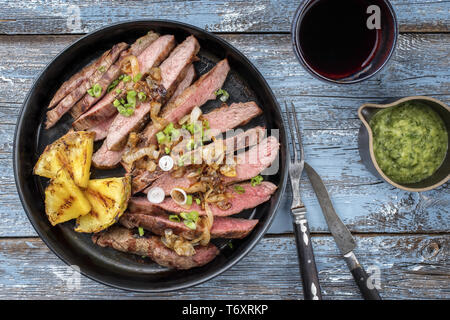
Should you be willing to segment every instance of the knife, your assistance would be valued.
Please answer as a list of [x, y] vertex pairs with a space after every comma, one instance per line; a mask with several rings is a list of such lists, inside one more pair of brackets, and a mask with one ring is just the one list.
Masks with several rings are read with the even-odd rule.
[[322, 180], [315, 170], [310, 165], [305, 162], [305, 168], [324, 215], [330, 231], [354, 278], [365, 300], [382, 300], [377, 290], [371, 282], [368, 275], [357, 259], [353, 251], [356, 247], [356, 243], [351, 233], [340, 219], [333, 207], [330, 197]]

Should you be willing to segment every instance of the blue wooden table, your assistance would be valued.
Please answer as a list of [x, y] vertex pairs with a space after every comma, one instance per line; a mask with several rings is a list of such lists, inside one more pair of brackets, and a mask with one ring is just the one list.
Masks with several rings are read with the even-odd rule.
[[[285, 234], [267, 234], [250, 254], [230, 270], [208, 282], [190, 289], [162, 294], [133, 293], [110, 288], [83, 277], [78, 288], [72, 288], [60, 279], [70, 271], [37, 236], [23, 210], [16, 191], [12, 168], [12, 151], [15, 123], [22, 103], [36, 76], [57, 53], [84, 34], [110, 23], [134, 19], [172, 19], [192, 24], [217, 33], [244, 53], [264, 75], [280, 103], [293, 101], [303, 130], [306, 158], [322, 177], [327, 185], [337, 212], [355, 236], [358, 246], [356, 253], [364, 265], [380, 275], [381, 296], [391, 299], [450, 299], [450, 265], [449, 261], [450, 229], [450, 193], [448, 184], [427, 193], [409, 193], [394, 188], [371, 175], [361, 163], [357, 147], [357, 136], [360, 123], [357, 117], [357, 107], [366, 102], [378, 103], [412, 95], [428, 95], [450, 103], [450, 2], [442, 0], [426, 0], [414, 3], [406, 0], [391, 0], [398, 16], [401, 31], [396, 52], [387, 67], [373, 78], [360, 84], [347, 86], [331, 85], [312, 78], [297, 62], [291, 48], [289, 31], [291, 20], [299, 0], [222, 1], [214, 0], [168, 1], [56, 1], [0, 1], [0, 181], [0, 298], [30, 299], [35, 298], [59, 299], [74, 298], [98, 299], [102, 298], [201, 299], [302, 299], [302, 291], [294, 241], [288, 225]], [[313, 240], [324, 299], [361, 299], [360, 294], [329, 233], [310, 185], [304, 181], [302, 191], [313, 233]], [[280, 217], [287, 216], [288, 212], [286, 204], [279, 212]]]

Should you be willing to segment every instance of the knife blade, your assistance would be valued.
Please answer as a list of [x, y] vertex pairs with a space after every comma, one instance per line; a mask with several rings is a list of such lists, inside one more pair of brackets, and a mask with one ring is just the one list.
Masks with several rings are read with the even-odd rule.
[[329, 229], [353, 276], [364, 298], [368, 300], [382, 300], [375, 286], [366, 272], [357, 259], [353, 251], [356, 247], [356, 243], [352, 235], [348, 229], [338, 216], [334, 208], [327, 190], [322, 180], [315, 170], [310, 165], [305, 162], [304, 168], [307, 174], [317, 198], [323, 213]]

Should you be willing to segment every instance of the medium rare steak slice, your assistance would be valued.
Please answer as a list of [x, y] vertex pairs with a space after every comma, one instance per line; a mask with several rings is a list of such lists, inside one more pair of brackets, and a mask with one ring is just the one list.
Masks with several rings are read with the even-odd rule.
[[[239, 126], [247, 123], [257, 116], [261, 114], [262, 110], [257, 106], [255, 102], [251, 101], [246, 103], [234, 103], [228, 107], [225, 103], [222, 107], [215, 109], [209, 113], [202, 115], [203, 119], [208, 121], [209, 129], [206, 134], [206, 139], [210, 139], [213, 137]], [[172, 149], [174, 154], [180, 154], [190, 140], [190, 136], [189, 139], [184, 139]], [[251, 144], [246, 146], [251, 146]]]
[[132, 185], [132, 194], [134, 194], [141, 191], [146, 188], [149, 184], [158, 179], [167, 172], [162, 171], [159, 167], [153, 172], [149, 172], [148, 170], [136, 170], [136, 168], [133, 172]]
[[144, 36], [138, 39], [132, 44], [130, 48], [122, 52], [119, 58], [114, 65], [110, 67], [106, 73], [103, 76], [98, 83], [102, 89], [101, 95], [98, 97], [94, 97], [87, 94], [79, 101], [77, 103], [70, 111], [73, 118], [76, 119], [98, 101], [106, 94], [109, 86], [113, 81], [119, 77], [121, 73], [120, 64], [122, 60], [127, 56], [132, 55], [137, 56], [145, 50], [148, 46], [159, 38], [158, 34], [151, 31]]
[[108, 150], [106, 145], [104, 142], [101, 147], [93, 154], [92, 159], [92, 164], [97, 168], [104, 169], [108, 169], [116, 167], [119, 163], [121, 159], [124, 152], [124, 150], [118, 151], [112, 151]]
[[158, 66], [165, 60], [176, 45], [175, 38], [173, 35], [165, 35], [160, 37], [143, 51], [137, 58], [139, 65], [140, 73], [143, 75], [148, 72], [149, 72], [152, 67]]
[[74, 90], [63, 99], [59, 103], [55, 108], [47, 112], [46, 129], [48, 129], [54, 125], [65, 113], [71, 109], [73, 105], [85, 95], [87, 90], [91, 88], [95, 84], [99, 81], [105, 71], [103, 70], [108, 70], [111, 65], [118, 59], [120, 53], [125, 50], [128, 46], [128, 44], [122, 42], [113, 46], [113, 47], [106, 56], [102, 57], [100, 65], [89, 78], [84, 81]]
[[108, 130], [110, 126], [114, 120], [115, 116], [112, 116], [108, 119], [107, 119], [96, 126], [93, 127], [87, 130], [87, 131], [96, 133], [95, 134], [95, 141], [97, 141], [105, 139], [107, 135], [108, 131]]
[[86, 111], [94, 104], [98, 101], [107, 93], [107, 89], [111, 82], [120, 76], [121, 70], [118, 63], [116, 63], [109, 68], [103, 75], [102, 77], [97, 83], [101, 88], [101, 93], [99, 97], [92, 96], [86, 93], [83, 98], [76, 103], [70, 110], [70, 113], [73, 118], [76, 119], [80, 116]]
[[121, 58], [129, 55], [133, 55], [137, 57], [139, 55], [151, 44], [159, 38], [159, 34], [151, 30], [145, 35], [137, 39], [130, 47], [130, 48], [121, 54]]
[[[202, 235], [202, 229], [198, 227], [194, 230], [190, 229], [182, 222], [175, 222], [170, 220], [168, 213], [153, 213], [141, 212], [133, 213], [127, 212], [120, 218], [119, 222], [127, 228], [131, 229], [137, 227], [141, 227], [157, 235], [164, 235], [165, 229], [171, 229], [173, 233], [179, 235], [188, 240], [192, 240]], [[210, 233], [212, 238], [218, 238], [241, 239], [245, 237], [251, 232], [258, 222], [258, 220], [252, 220], [227, 217], [215, 217]]]
[[[216, 99], [214, 92], [221, 88], [227, 76], [230, 69], [227, 59], [224, 59], [208, 72], [200, 77], [196, 82], [186, 89], [171, 103], [165, 106], [162, 111], [160, 116], [169, 122], [175, 122], [181, 119], [182, 117], [191, 112], [194, 107], [202, 105], [208, 101]], [[143, 132], [141, 138], [144, 145], [156, 142], [155, 141], [155, 136], [158, 130], [157, 125], [149, 124]]]
[[[275, 137], [266, 149], [262, 148], [254, 147], [248, 151], [239, 155], [236, 160], [237, 161], [236, 168], [237, 173], [236, 177], [230, 178], [222, 177], [222, 179], [227, 179], [227, 183], [242, 181], [250, 179], [257, 175], [271, 164], [277, 155], [279, 145]], [[265, 135], [265, 130], [261, 127], [257, 127], [246, 131], [231, 138], [226, 139], [225, 141], [226, 150], [232, 151], [236, 150], [257, 144]], [[186, 190], [189, 186], [193, 184], [192, 180], [186, 177], [175, 178], [169, 173], [165, 173], [149, 187], [143, 193], [147, 193], [150, 188], [159, 187], [163, 189], [166, 195], [169, 195], [172, 189], [178, 187]], [[254, 161], [257, 170], [252, 170], [248, 173], [244, 171], [247, 166], [245, 160], [250, 160]], [[221, 139], [216, 142], [206, 146], [203, 148], [210, 148], [214, 149], [216, 143], [221, 143]], [[186, 155], [195, 159], [195, 153], [199, 151], [194, 151]], [[266, 145], [268, 140], [264, 139], [261, 143], [262, 146]], [[245, 166], [244, 170], [239, 169], [240, 166]], [[249, 173], [254, 175], [249, 177]]]
[[182, 81], [180, 82], [169, 101], [166, 103], [168, 104], [172, 102], [187, 88], [191, 85], [194, 80], [196, 76], [196, 72], [194, 67], [192, 63], [188, 68], [186, 72], [186, 74]]
[[200, 49], [200, 45], [194, 36], [189, 36], [173, 50], [168, 58], [161, 63], [160, 68], [162, 80], [161, 81], [161, 85], [166, 89], [166, 97], [170, 98], [174, 92], [178, 84], [183, 80], [186, 75], [187, 71], [191, 65], [197, 58], [196, 56]]
[[248, 180], [260, 174], [265, 169], [269, 167], [274, 162], [278, 155], [279, 149], [279, 142], [274, 136], [270, 136], [248, 151], [244, 153], [239, 154], [236, 159], [236, 169], [237, 175], [234, 177], [223, 177], [222, 180], [224, 184], [230, 184], [235, 182]]
[[229, 106], [225, 105], [212, 111], [208, 113], [203, 115], [203, 118], [208, 121], [210, 126], [211, 130], [210, 136], [215, 135], [218, 133], [222, 133], [233, 128], [246, 124], [254, 118], [262, 114], [262, 111], [255, 102], [251, 101], [244, 103], [234, 103]]
[[47, 109], [50, 109], [57, 105], [62, 99], [79, 86], [97, 70], [102, 62], [105, 58], [109, 54], [110, 50], [108, 50], [100, 57], [87, 66], [86, 66], [81, 70], [75, 74], [69, 79], [62, 84], [60, 88], [59, 88], [50, 102]]
[[134, 112], [131, 116], [125, 116], [118, 113], [108, 130], [108, 134], [104, 143], [106, 143], [108, 150], [115, 151], [119, 151], [123, 149], [126, 143], [128, 136], [130, 132], [139, 132], [145, 125], [150, 118], [150, 111], [151, 107], [149, 102], [145, 103], [140, 103], [136, 108]]
[[[112, 90], [108, 93], [92, 107], [75, 121], [72, 124], [75, 130], [85, 130], [97, 125], [117, 113], [117, 109], [113, 104], [114, 100], [126, 95], [127, 85], [121, 81], [114, 90]], [[142, 75], [143, 74], [149, 71], [153, 66], [158, 66], [161, 61], [164, 60], [173, 48], [175, 44], [174, 36], [169, 35], [160, 37], [146, 48], [138, 57], [139, 64]]]
[[103, 247], [110, 247], [120, 251], [148, 257], [160, 265], [171, 268], [180, 269], [188, 269], [205, 265], [214, 259], [219, 253], [218, 248], [211, 243], [206, 246], [195, 246], [196, 254], [190, 257], [180, 256], [163, 244], [158, 236], [141, 237], [135, 234], [131, 230], [121, 227], [113, 226], [105, 232], [93, 235], [91, 240], [96, 244]]
[[[239, 185], [244, 189], [237, 190], [234, 186], [229, 186], [227, 190], [233, 196], [229, 200], [232, 206], [224, 211], [215, 205], [210, 206], [212, 212], [214, 216], [228, 216], [236, 214], [246, 209], [254, 208], [260, 204], [268, 201], [277, 188], [277, 186], [270, 182], [264, 181], [259, 185], [253, 186], [249, 183], [243, 183]], [[185, 212], [187, 209], [178, 205], [172, 198], [168, 197], [161, 203], [152, 205], [166, 211], [177, 213]], [[198, 211], [200, 215], [205, 215], [206, 213], [201, 207], [195, 203], [190, 206], [189, 211], [193, 210]]]

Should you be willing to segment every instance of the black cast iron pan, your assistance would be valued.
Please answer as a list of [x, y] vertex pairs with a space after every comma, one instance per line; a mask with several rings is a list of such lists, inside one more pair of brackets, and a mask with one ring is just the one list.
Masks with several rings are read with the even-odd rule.
[[[184, 288], [206, 281], [230, 268], [247, 254], [262, 237], [272, 222], [284, 191], [287, 177], [286, 136], [279, 107], [271, 90], [262, 76], [248, 59], [236, 49], [219, 37], [198, 28], [185, 24], [171, 21], [153, 20], [151, 21], [135, 21], [115, 24], [90, 33], [65, 49], [50, 63], [36, 80], [23, 105], [16, 128], [14, 146], [14, 171], [18, 192], [26, 213], [38, 234], [51, 250], [67, 264], [78, 266], [83, 274], [90, 278], [105, 284], [124, 289], [145, 292], [160, 292]], [[238, 216], [259, 218], [260, 222], [247, 238], [240, 240], [233, 240], [232, 248], [221, 241], [215, 243], [222, 249], [217, 258], [205, 266], [185, 271], [177, 271], [161, 267], [149, 260], [94, 245], [90, 239], [90, 235], [73, 232], [73, 221], [52, 227], [45, 216], [44, 205], [44, 190], [48, 180], [32, 175], [32, 168], [45, 147], [67, 132], [71, 125], [72, 119], [68, 116], [63, 117], [56, 126], [48, 130], [44, 130], [43, 125], [45, 118], [46, 107], [59, 86], [73, 74], [116, 43], [123, 41], [130, 43], [150, 30], [164, 34], [173, 34], [179, 43], [192, 34], [198, 39], [201, 46], [200, 60], [194, 64], [198, 74], [206, 73], [217, 62], [225, 57], [229, 60], [231, 71], [224, 85], [230, 96], [228, 103], [255, 100], [263, 110], [263, 114], [249, 123], [244, 128], [262, 125], [269, 129], [279, 129], [280, 149], [278, 174], [265, 177], [280, 187], [270, 200], [254, 209], [243, 212]], [[101, 171], [92, 169], [92, 177], [115, 176], [124, 175], [122, 170]], [[220, 105], [220, 100], [208, 102], [202, 109], [205, 113]]]

